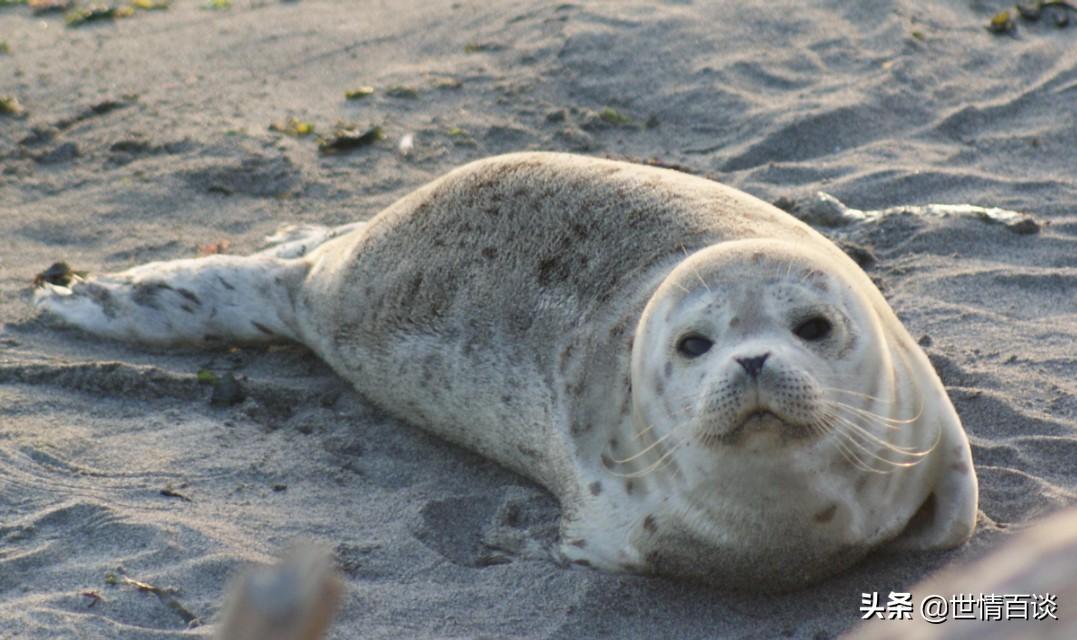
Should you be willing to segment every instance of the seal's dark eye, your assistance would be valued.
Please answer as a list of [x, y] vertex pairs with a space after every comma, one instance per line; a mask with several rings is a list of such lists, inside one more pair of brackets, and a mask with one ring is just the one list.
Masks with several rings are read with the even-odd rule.
[[676, 347], [678, 352], [682, 355], [689, 358], [694, 358], [702, 355], [708, 351], [714, 343], [711, 340], [698, 334], [688, 334], [679, 340]]
[[830, 321], [821, 316], [816, 316], [803, 321], [794, 328], [794, 333], [803, 340], [810, 341], [816, 341], [821, 340], [830, 335], [832, 328]]

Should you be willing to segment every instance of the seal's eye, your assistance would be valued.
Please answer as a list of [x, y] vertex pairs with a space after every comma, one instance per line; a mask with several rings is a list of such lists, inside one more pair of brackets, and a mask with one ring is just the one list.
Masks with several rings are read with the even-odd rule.
[[816, 341], [821, 340], [830, 335], [832, 328], [831, 322], [824, 317], [820, 316], [814, 316], [798, 324], [794, 329], [794, 333], [803, 340], [810, 341]]
[[702, 355], [708, 351], [714, 343], [711, 340], [698, 334], [689, 334], [679, 339], [676, 347], [678, 352], [682, 355], [688, 358], [695, 358]]

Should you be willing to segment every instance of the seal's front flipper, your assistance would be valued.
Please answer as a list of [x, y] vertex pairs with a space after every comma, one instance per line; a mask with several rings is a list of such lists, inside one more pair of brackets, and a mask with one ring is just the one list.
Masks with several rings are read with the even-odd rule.
[[203, 258], [151, 263], [119, 273], [84, 279], [78, 276], [65, 286], [42, 281], [35, 293], [35, 305], [40, 309], [95, 335], [128, 341], [162, 344], [182, 343], [208, 345], [230, 342], [261, 342], [299, 339], [295, 321], [295, 300], [310, 265], [302, 260], [283, 260], [267, 255], [244, 257], [216, 255]]
[[887, 549], [902, 550], [917, 550], [948, 549], [961, 545], [971, 537], [976, 525], [978, 497], [978, 485], [967, 441], [950, 444], [946, 453], [940, 460], [940, 474], [935, 486], [901, 535], [887, 545]]

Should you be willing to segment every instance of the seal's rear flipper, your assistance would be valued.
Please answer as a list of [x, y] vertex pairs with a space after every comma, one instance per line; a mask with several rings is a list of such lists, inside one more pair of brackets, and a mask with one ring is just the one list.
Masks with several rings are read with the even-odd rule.
[[257, 255], [267, 255], [279, 258], [298, 258], [307, 255], [311, 250], [332, 239], [351, 232], [364, 226], [366, 222], [357, 222], [335, 227], [327, 227], [319, 225], [301, 224], [287, 224], [280, 227], [275, 234], [266, 238], [267, 246]]
[[35, 293], [35, 305], [68, 323], [96, 335], [128, 341], [162, 344], [218, 344], [228, 342], [261, 342], [299, 339], [295, 321], [295, 300], [310, 265], [304, 260], [287, 260], [261, 254], [247, 257], [217, 255], [202, 258], [150, 263], [123, 272], [86, 279], [75, 277], [66, 287], [42, 281]]

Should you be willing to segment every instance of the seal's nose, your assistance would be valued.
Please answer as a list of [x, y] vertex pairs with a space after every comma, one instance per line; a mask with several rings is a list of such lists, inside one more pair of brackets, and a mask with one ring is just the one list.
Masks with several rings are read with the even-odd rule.
[[766, 360], [770, 356], [769, 351], [758, 356], [746, 358], [735, 358], [736, 362], [738, 362], [752, 378], [756, 378], [762, 369]]

